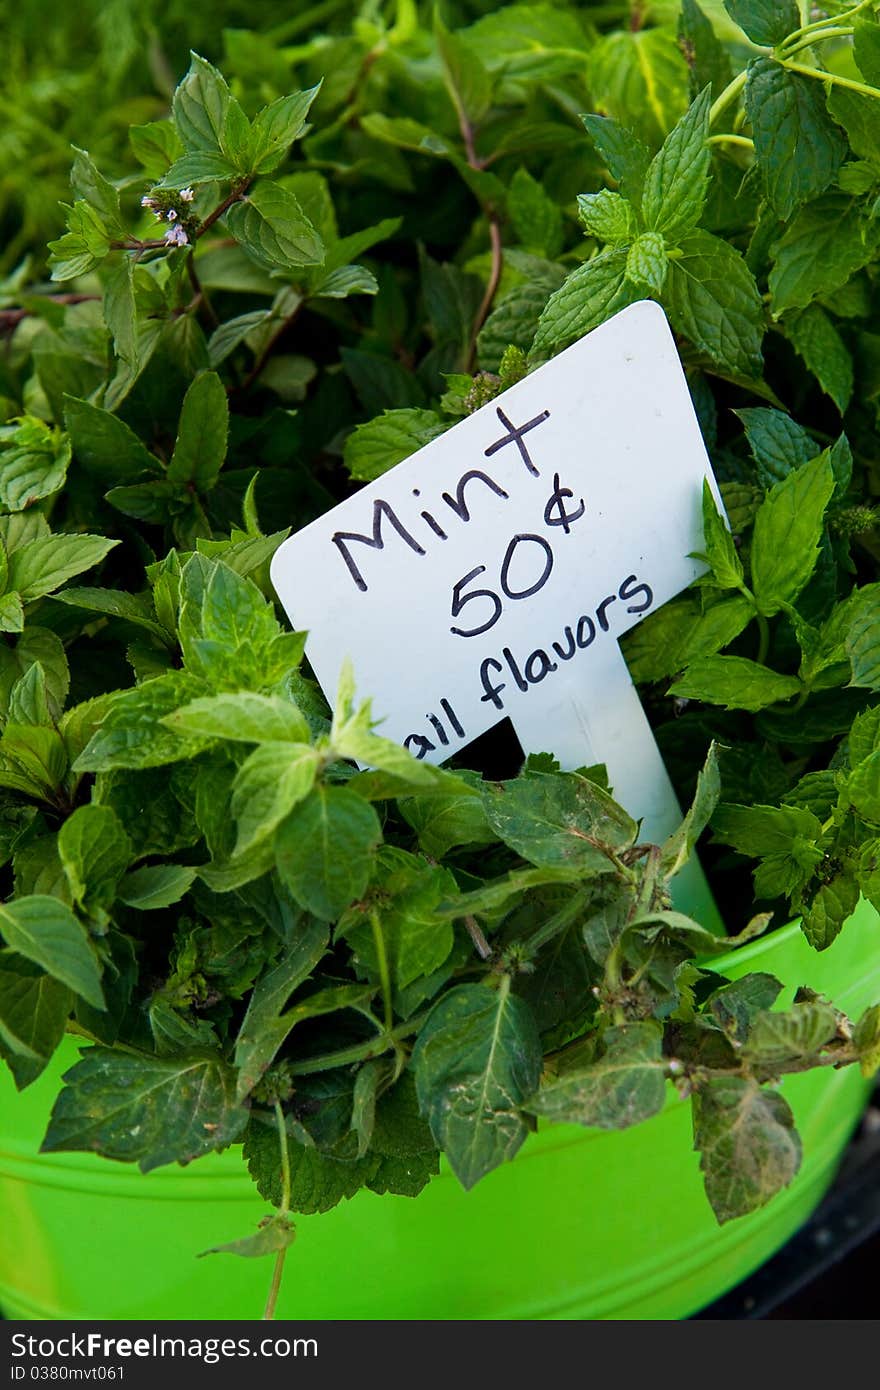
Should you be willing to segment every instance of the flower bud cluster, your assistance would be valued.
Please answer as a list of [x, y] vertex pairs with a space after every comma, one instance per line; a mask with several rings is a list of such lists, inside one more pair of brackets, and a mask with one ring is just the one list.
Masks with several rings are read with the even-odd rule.
[[194, 190], [190, 187], [186, 187], [180, 190], [168, 190], [156, 188], [141, 198], [141, 206], [153, 212], [159, 221], [167, 224], [163, 238], [168, 246], [185, 247], [193, 240], [198, 223], [193, 211]]

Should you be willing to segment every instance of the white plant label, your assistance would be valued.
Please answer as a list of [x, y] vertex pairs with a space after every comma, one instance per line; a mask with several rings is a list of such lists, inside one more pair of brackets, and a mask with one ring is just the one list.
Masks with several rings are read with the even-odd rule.
[[[706, 571], [690, 554], [702, 548], [701, 499], [704, 478], [718, 494], [672, 334], [662, 309], [647, 300], [625, 310], [282, 544], [272, 561], [271, 580], [293, 625], [309, 632], [305, 653], [331, 703], [343, 662], [351, 658], [359, 695], [371, 697], [380, 732], [431, 763], [441, 763], [508, 716], [524, 750], [553, 752], [564, 769], [604, 762], [616, 797], [642, 823], [645, 838], [659, 840], [675, 829], [681, 812], [617, 640]], [[695, 868], [689, 886], [689, 902], [710, 911]]]

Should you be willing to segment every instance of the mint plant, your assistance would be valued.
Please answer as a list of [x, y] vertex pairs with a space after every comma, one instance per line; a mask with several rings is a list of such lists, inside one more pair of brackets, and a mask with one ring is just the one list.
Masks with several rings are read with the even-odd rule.
[[[875, 305], [880, 185], [880, 6], [727, 3], [727, 14], [681, 5], [506, 6], [455, 25], [415, 4], [336, 6], [323, 33], [226, 30], [223, 70], [196, 54], [164, 113], [135, 125], [108, 165], [76, 148], [64, 232], [6, 269], [0, 287], [0, 632], [0, 840], [5, 888], [0, 918], [0, 1053], [21, 1088], [38, 1078], [66, 1032], [86, 1044], [54, 1103], [44, 1148], [94, 1151], [150, 1169], [238, 1144], [272, 1216], [221, 1252], [276, 1257], [269, 1312], [297, 1212], [323, 1212], [361, 1189], [417, 1196], [445, 1158], [466, 1188], [515, 1155], [537, 1122], [625, 1128], [658, 1113], [672, 1084], [691, 1104], [708, 1199], [721, 1222], [757, 1209], [796, 1176], [801, 1147], [778, 1079], [813, 1067], [880, 1066], [880, 1004], [854, 1020], [806, 989], [780, 1009], [781, 982], [764, 973], [728, 981], [712, 961], [795, 913], [817, 951], [833, 942], [862, 895], [880, 909], [880, 636]], [[303, 659], [305, 634], [285, 630], [268, 579], [268, 562], [285, 536], [392, 466], [628, 303], [656, 298], [671, 320], [731, 524], [704, 498], [705, 579], [633, 630], [624, 646], [688, 814], [665, 845], [648, 845], [597, 767], [569, 773], [541, 754], [501, 781], [465, 757], [435, 770], [383, 737], [349, 670], [330, 710]], [[732, 910], [726, 939], [673, 909], [671, 887], [697, 844]]]

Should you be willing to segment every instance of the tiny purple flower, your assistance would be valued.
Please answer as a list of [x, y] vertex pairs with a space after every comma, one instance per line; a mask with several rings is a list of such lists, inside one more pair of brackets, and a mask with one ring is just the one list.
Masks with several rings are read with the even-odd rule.
[[151, 209], [155, 210], [157, 206], [154, 199], [149, 195], [144, 195], [140, 201], [141, 206], [146, 209]]
[[172, 222], [176, 221], [178, 217], [177, 211], [173, 207], [167, 211], [167, 221]]
[[183, 247], [189, 244], [189, 240], [186, 231], [180, 224], [171, 227], [165, 232], [164, 241], [169, 246]]
[[182, 202], [189, 203], [193, 201], [194, 197], [194, 192], [192, 188], [188, 186], [180, 191], [178, 196]]

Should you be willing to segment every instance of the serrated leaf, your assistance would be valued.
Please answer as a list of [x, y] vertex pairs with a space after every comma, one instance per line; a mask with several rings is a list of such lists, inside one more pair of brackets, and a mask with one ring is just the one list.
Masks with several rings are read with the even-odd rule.
[[638, 136], [612, 118], [593, 114], [585, 114], [581, 118], [594, 147], [612, 175], [619, 183], [621, 193], [636, 209], [640, 208], [645, 179], [651, 160], [651, 152]]
[[803, 428], [782, 411], [765, 407], [739, 408], [735, 413], [744, 425], [750, 449], [756, 463], [759, 481], [766, 487], [771, 487], [795, 469], [815, 458], [820, 450]]
[[853, 1033], [853, 1042], [859, 1053], [860, 1067], [863, 1076], [872, 1077], [880, 1067], [880, 1003], [867, 1009], [858, 1021]]
[[3, 950], [0, 954], [0, 1040], [15, 1054], [16, 1062], [9, 1061], [18, 1086], [28, 1085], [42, 1070], [60, 1042], [74, 1001], [74, 995], [68, 987], [15, 951]]
[[4, 427], [0, 427], [0, 506], [11, 513], [21, 511], [38, 501], [52, 495], [64, 485], [71, 456], [71, 443], [65, 435], [36, 418], [27, 416], [9, 429], [8, 436]]
[[19, 898], [0, 906], [0, 934], [10, 948], [34, 963], [79, 995], [95, 1008], [101, 1010], [105, 1005], [101, 984], [101, 972], [87, 932], [68, 907], [56, 897], [36, 895]]
[[731, 373], [749, 378], [760, 378], [762, 371], [761, 345], [764, 333], [764, 315], [760, 296], [753, 277], [744, 259], [734, 247], [708, 232], [698, 230], [688, 234], [679, 245], [680, 257], [671, 259], [664, 294], [664, 303], [674, 327], [719, 366]]
[[634, 129], [637, 134], [654, 148], [659, 145], [686, 109], [688, 97], [688, 69], [671, 28], [662, 26], [631, 31], [624, 29], [606, 35], [590, 49], [587, 62], [587, 81], [595, 107]]
[[132, 845], [114, 813], [109, 807], [92, 804], [77, 808], [64, 822], [58, 834], [58, 849], [70, 889], [73, 904], [88, 912], [109, 909], [115, 899], [117, 887], [133, 856]]
[[832, 184], [846, 153], [846, 140], [827, 115], [824, 92], [819, 82], [788, 71], [778, 61], [759, 57], [749, 65], [745, 101], [754, 139], [756, 157], [770, 203], [780, 220], [787, 221], [799, 206], [822, 193]]
[[374, 851], [381, 838], [380, 822], [372, 806], [344, 788], [322, 785], [314, 788], [294, 809], [276, 831], [274, 845], [278, 872], [298, 902], [323, 920], [334, 920], [351, 901], [363, 894], [371, 873]]
[[880, 222], [865, 220], [858, 201], [841, 195], [827, 194], [802, 208], [773, 249], [774, 263], [769, 276], [772, 312], [776, 318], [790, 309], [806, 307], [815, 300], [833, 296], [857, 271], [871, 260], [880, 241]]
[[244, 854], [271, 835], [289, 813], [312, 789], [318, 772], [320, 756], [315, 749], [305, 743], [266, 743], [254, 750], [241, 766], [235, 778], [230, 809], [238, 828], [238, 836], [234, 852], [236, 856]]
[[258, 1258], [279, 1253], [292, 1245], [296, 1236], [295, 1226], [289, 1217], [278, 1213], [262, 1221], [258, 1230], [255, 1234], [199, 1252], [198, 1258], [219, 1253], [226, 1253], [247, 1258]]
[[303, 917], [297, 924], [294, 937], [280, 961], [265, 973], [254, 988], [235, 1046], [235, 1064], [239, 1072], [235, 1090], [239, 1101], [249, 1094], [271, 1063], [287, 1035], [296, 1023], [295, 1011], [290, 1011], [290, 1019], [284, 1013], [290, 997], [310, 976], [328, 948], [328, 931], [325, 924], [312, 918]]
[[420, 1109], [427, 1118], [436, 1141], [462, 1185], [468, 1189], [493, 1168], [514, 1157], [528, 1133], [519, 1108], [536, 1090], [541, 1068], [541, 1045], [529, 1006], [503, 986], [495, 991], [484, 985], [460, 985], [449, 991], [431, 1012], [418, 1037], [412, 1058]]
[[663, 1032], [660, 1023], [651, 1020], [607, 1029], [602, 1036], [603, 1052], [599, 1058], [587, 1065], [575, 1068], [548, 1082], [526, 1103], [529, 1110], [553, 1122], [577, 1124], [605, 1129], [623, 1129], [647, 1119], [662, 1110], [666, 1091], [666, 1063], [662, 1055]]
[[67, 580], [98, 564], [119, 542], [92, 535], [58, 533], [45, 538], [30, 541], [10, 555], [8, 587], [19, 594], [22, 602], [30, 602], [52, 592]]
[[191, 483], [200, 491], [208, 491], [214, 486], [226, 455], [229, 411], [225, 389], [216, 373], [208, 371], [202, 374], [190, 385], [183, 402], [174, 450], [166, 475], [169, 482], [185, 485]]
[[125, 875], [119, 886], [118, 895], [120, 901], [139, 911], [149, 911], [163, 909], [180, 901], [192, 885], [196, 876], [196, 870], [187, 866], [167, 864], [144, 866]]
[[772, 489], [759, 510], [755, 521], [751, 551], [751, 573], [752, 587], [759, 612], [770, 617], [795, 600], [810, 579], [818, 561], [826, 508], [835, 489], [835, 480], [829, 456], [826, 452], [790, 473]]
[[41, 1152], [86, 1150], [114, 1159], [138, 1163], [142, 1173], [171, 1162], [187, 1162], [239, 1139], [247, 1120], [247, 1112], [234, 1106], [234, 1072], [219, 1059], [209, 1055], [169, 1058], [154, 1058], [97, 1047], [88, 1049], [82, 1059], [65, 1076], [65, 1085], [55, 1104]]
[[157, 472], [159, 462], [146, 448], [133, 430], [115, 415], [88, 402], [67, 395], [64, 399], [65, 424], [77, 462], [89, 473], [105, 482], [131, 479], [145, 472]]
[[830, 1004], [821, 1001], [797, 1003], [787, 1011], [762, 1010], [753, 1017], [742, 1051], [754, 1064], [771, 1068], [779, 1064], [814, 1059], [837, 1032], [838, 1015]]
[[647, 232], [640, 235], [629, 249], [626, 262], [626, 276], [628, 280], [647, 292], [659, 295], [665, 282], [668, 268], [668, 257], [663, 236], [655, 232]]
[[874, 824], [880, 824], [880, 750], [876, 750], [860, 762], [851, 775], [847, 787], [849, 799], [863, 818]]
[[852, 603], [846, 640], [846, 651], [852, 666], [852, 686], [875, 690], [880, 689], [880, 585], [870, 583], [858, 591]]
[[696, 699], [708, 704], [719, 705], [731, 710], [737, 709], [754, 712], [801, 693], [802, 685], [797, 677], [785, 675], [745, 658], [716, 655], [698, 659], [690, 664], [687, 670], [669, 689], [668, 693], [681, 698]]
[[509, 782], [483, 785], [484, 806], [489, 824], [502, 841], [539, 868], [575, 868], [581, 871], [607, 872], [613, 870], [604, 847], [618, 851], [634, 844], [638, 833], [638, 826], [609, 795], [588, 779], [573, 773], [529, 773]]
[[161, 120], [139, 125], [134, 125], [129, 128], [129, 142], [136, 158], [151, 178], [158, 179], [164, 174], [168, 166], [183, 154], [183, 145], [171, 120]]
[[801, 1146], [790, 1109], [784, 1098], [776, 1092], [761, 1088], [755, 1081], [739, 1077], [714, 1078], [700, 1087], [693, 1099], [694, 1145], [698, 1150], [708, 1198], [718, 1221], [722, 1223], [760, 1208], [794, 1179], [800, 1166]]
[[721, 779], [717, 745], [713, 742], [697, 780], [697, 786], [693, 801], [678, 829], [663, 844], [660, 862], [661, 871], [668, 878], [677, 873], [689, 859], [699, 838], [711, 819], [721, 795]]
[[385, 411], [374, 419], [356, 427], [346, 441], [344, 453], [345, 464], [353, 478], [359, 481], [372, 481], [444, 432], [446, 425], [434, 411], [410, 408]]
[[590, 234], [614, 246], [629, 245], [638, 235], [638, 222], [632, 204], [619, 194], [605, 188], [596, 193], [578, 195], [577, 201], [579, 218], [585, 230]]
[[278, 697], [242, 691], [197, 699], [162, 718], [162, 722], [176, 733], [185, 736], [259, 743], [264, 741], [302, 743], [309, 738], [310, 730], [306, 718], [293, 704]]
[[447, 88], [460, 119], [471, 124], [478, 124], [487, 113], [491, 104], [493, 83], [476, 50], [457, 34], [450, 32], [443, 23], [437, 10], [435, 14], [434, 34]]
[[[343, 1200], [352, 1197], [364, 1184], [377, 1165], [372, 1155], [362, 1160], [343, 1162], [288, 1137], [287, 1143], [291, 1180], [291, 1210], [305, 1214], [326, 1212]], [[250, 1174], [263, 1198], [277, 1206], [281, 1201], [282, 1184], [278, 1135], [274, 1128], [252, 1120], [245, 1135], [243, 1150]]]
[[580, 266], [568, 276], [561, 288], [551, 295], [541, 315], [532, 350], [537, 354], [548, 354], [562, 349], [638, 299], [641, 291], [626, 278], [627, 252], [620, 249], [608, 249]]
[[94, 269], [110, 251], [110, 238], [98, 213], [83, 200], [78, 200], [69, 210], [67, 216], [67, 232], [60, 238], [48, 244], [51, 279], [57, 282], [75, 279]]
[[511, 181], [508, 194], [508, 211], [517, 240], [535, 254], [552, 259], [559, 254], [563, 243], [563, 226], [561, 209], [547, 194], [540, 183], [524, 168], [520, 166]]
[[324, 243], [315, 228], [303, 212], [296, 198], [279, 184], [259, 183], [255, 189], [230, 207], [224, 217], [230, 232], [256, 262], [269, 270], [288, 270], [297, 267], [322, 263], [325, 252]]
[[100, 726], [76, 761], [75, 770], [99, 772], [119, 768], [150, 768], [192, 757], [208, 746], [208, 740], [184, 739], [167, 730], [160, 722], [163, 716], [173, 712], [201, 692], [200, 683], [182, 672], [173, 672], [115, 696]]
[[801, 22], [795, 0], [724, 0], [725, 9], [734, 21], [739, 24], [749, 38], [759, 45], [774, 46], [798, 29]]
[[852, 397], [854, 382], [853, 359], [830, 317], [815, 303], [785, 323], [786, 335], [810, 372], [815, 376], [822, 389], [834, 402], [841, 414], [845, 413]]
[[830, 946], [839, 934], [844, 924], [855, 910], [859, 899], [859, 887], [855, 877], [843, 872], [822, 885], [803, 911], [802, 928], [807, 939], [816, 951], [821, 951]]
[[175, 90], [172, 105], [174, 121], [179, 135], [186, 149], [192, 152], [221, 152], [224, 132], [230, 99], [229, 89], [222, 75], [207, 60], [192, 52], [189, 72]]
[[708, 143], [711, 94], [708, 86], [696, 99], [667, 137], [647, 170], [642, 199], [642, 214], [646, 227], [672, 243], [696, 226], [700, 219], [707, 194], [710, 153]]

